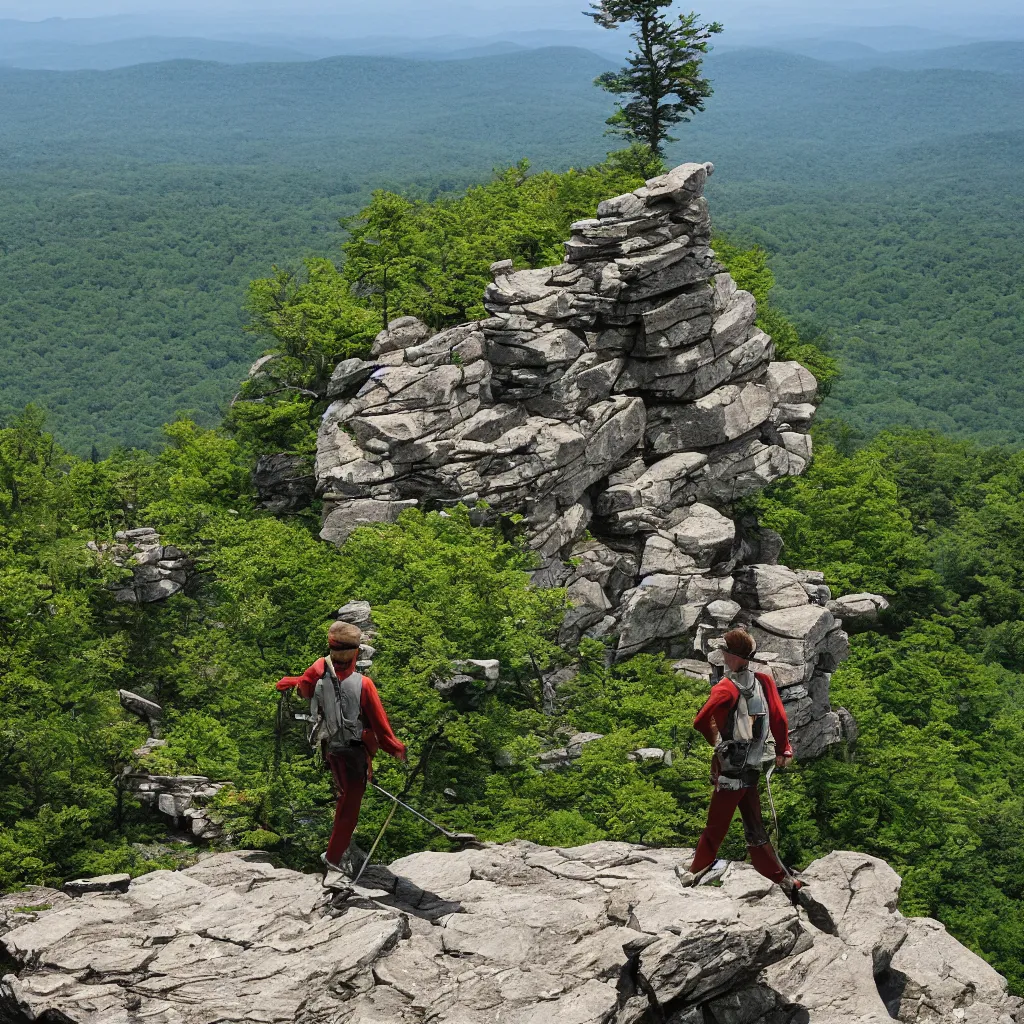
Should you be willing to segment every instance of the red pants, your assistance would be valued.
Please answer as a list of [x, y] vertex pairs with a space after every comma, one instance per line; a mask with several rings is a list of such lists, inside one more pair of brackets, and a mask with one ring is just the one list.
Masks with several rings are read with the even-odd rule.
[[759, 790], [755, 787], [748, 787], [737, 790], [714, 790], [709, 808], [707, 824], [700, 838], [690, 870], [696, 872], [712, 864], [727, 833], [736, 809], [740, 809], [752, 864], [761, 874], [777, 883], [782, 881], [788, 874], [770, 843], [763, 821]]
[[357, 824], [363, 796], [367, 785], [368, 765], [365, 748], [355, 748], [340, 754], [328, 753], [325, 758], [331, 770], [338, 796], [332, 832], [326, 852], [327, 860], [336, 866], [349, 846]]

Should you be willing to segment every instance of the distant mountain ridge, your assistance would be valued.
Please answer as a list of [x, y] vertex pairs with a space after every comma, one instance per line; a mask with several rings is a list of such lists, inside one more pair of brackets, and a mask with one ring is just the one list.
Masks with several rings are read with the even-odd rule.
[[950, 70], [983, 71], [1002, 74], [1024, 75], [1024, 41], [994, 41], [964, 44], [959, 46], [917, 51], [876, 52], [842, 60], [843, 66], [853, 70], [869, 70], [876, 67], [887, 67], [902, 70]]
[[246, 42], [216, 40], [197, 37], [170, 37], [153, 36], [86, 44], [57, 43], [32, 41], [23, 43], [14, 48], [0, 44], [0, 64], [30, 70], [76, 71], [81, 70], [108, 70], [140, 64], [185, 59], [225, 63], [300, 62], [315, 59], [315, 55], [284, 47], [264, 46]]
[[[97, 18], [53, 19], [36, 22], [0, 18], [0, 65], [39, 70], [86, 70], [109, 69], [177, 59], [207, 60], [226, 63], [307, 61], [337, 56], [364, 55], [405, 57], [434, 60], [462, 59], [558, 46], [582, 48], [619, 61], [629, 42], [624, 32], [607, 33], [594, 27], [514, 29], [480, 33], [472, 21], [455, 32], [443, 30], [443, 22], [416, 34], [414, 24], [396, 20], [404, 34], [358, 34], [358, 23], [342, 26], [327, 18], [312, 33], [308, 17], [268, 32], [243, 19], [128, 15]], [[1012, 51], [999, 58], [985, 50], [990, 44], [972, 38], [915, 26], [841, 27], [818, 26], [818, 31], [802, 35], [798, 28], [752, 31], [744, 21], [727, 22], [725, 34], [716, 40], [717, 51], [768, 47], [825, 61], [862, 62], [862, 67], [887, 66], [905, 68], [959, 67], [972, 70], [1014, 70], [997, 64], [1015, 61]]]
[[[0, 80], [7, 102], [0, 126], [11, 152], [36, 158], [73, 143], [84, 157], [113, 145], [122, 157], [145, 160], [181, 159], [235, 163], [280, 161], [280, 146], [288, 147], [290, 163], [322, 159], [342, 142], [367, 174], [393, 145], [441, 154], [461, 147], [467, 156], [500, 123], [507, 142], [489, 158], [512, 161], [524, 155], [572, 161], [599, 157], [611, 143], [600, 138], [611, 100], [591, 83], [613, 60], [579, 48], [555, 47], [452, 60], [347, 55], [312, 62], [233, 64], [181, 60], [102, 71], [62, 72], [0, 69]], [[685, 142], [740, 168], [750, 140], [765, 134], [808, 162], [825, 153], [840, 174], [856, 159], [895, 144], [924, 143], [965, 132], [1001, 131], [1019, 122], [1024, 103], [1024, 80], [1003, 74], [955, 71], [956, 79], [934, 81], [930, 73], [884, 68], [868, 71], [776, 50], [747, 49], [712, 53], [706, 64], [717, 90], [707, 112], [686, 127]]]

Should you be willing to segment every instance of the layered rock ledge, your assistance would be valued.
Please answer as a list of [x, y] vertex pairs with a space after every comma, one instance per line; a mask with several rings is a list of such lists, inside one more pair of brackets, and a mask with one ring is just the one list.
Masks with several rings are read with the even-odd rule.
[[146, 527], [116, 532], [114, 544], [88, 542], [87, 547], [100, 561], [107, 561], [124, 571], [124, 578], [109, 586], [118, 602], [133, 604], [149, 604], [165, 600], [184, 590], [195, 575], [195, 562], [183, 551], [172, 545], [164, 545], [156, 529]]
[[0, 898], [0, 940], [22, 969], [0, 982], [0, 1020], [22, 1024], [223, 1024], [241, 1021], [352, 1024], [437, 1021], [461, 1024], [785, 1024], [791, 1022], [954, 1021], [960, 1024], [1013, 1024], [1021, 1007], [999, 975], [931, 920], [903, 918], [895, 908], [901, 880], [885, 863], [863, 855], [837, 852], [811, 865], [805, 875], [836, 923], [836, 935], [819, 932], [768, 883], [745, 864], [731, 865], [720, 886], [682, 890], [672, 868], [690, 853], [604, 842], [562, 851], [520, 842], [451, 854], [421, 853], [374, 872], [366, 888], [347, 900], [321, 888], [320, 877], [274, 868], [261, 853], [219, 853], [182, 872], [159, 871], [132, 881], [126, 892], [85, 892], [77, 898], [43, 889]]
[[799, 362], [776, 361], [772, 339], [756, 326], [756, 301], [725, 273], [710, 246], [711, 220], [703, 191], [711, 164], [684, 164], [634, 192], [600, 203], [596, 218], [574, 224], [563, 265], [517, 272], [510, 260], [497, 263], [484, 299], [489, 318], [436, 333], [414, 318], [397, 319], [377, 338], [369, 359], [346, 359], [334, 371], [318, 442], [317, 489], [324, 499], [323, 539], [341, 544], [358, 525], [393, 520], [406, 508], [440, 509], [462, 502], [522, 516], [528, 542], [541, 560], [537, 583], [566, 586], [570, 604], [561, 640], [570, 645], [584, 636], [611, 637], [618, 658], [647, 650], [707, 658], [730, 625], [750, 626], [790, 705], [798, 754], [811, 757], [843, 738], [842, 717], [829, 706], [829, 676], [849, 650], [838, 611], [863, 605], [835, 603], [820, 574], [792, 572], [779, 564], [779, 536], [734, 513], [734, 504], [783, 477], [802, 473], [809, 463], [817, 381]]

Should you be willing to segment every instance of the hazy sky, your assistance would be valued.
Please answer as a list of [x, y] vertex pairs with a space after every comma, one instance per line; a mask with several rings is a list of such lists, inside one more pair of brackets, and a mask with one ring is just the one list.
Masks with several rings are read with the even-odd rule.
[[[236, 24], [239, 29], [262, 27], [283, 31], [312, 28], [350, 36], [364, 33], [409, 34], [443, 34], [457, 31], [472, 35], [497, 31], [553, 28], [578, 29], [587, 22], [580, 15], [589, 0], [526, 0], [516, 3], [505, 0], [368, 0], [264, 0], [249, 4], [235, 0], [185, 0], [181, 4], [166, 0], [0, 0], [0, 15], [31, 20], [53, 17], [80, 18], [119, 14], [156, 15], [169, 26], [204, 33], [215, 27]], [[680, 8], [697, 7], [705, 17], [721, 19], [729, 27], [753, 29], [815, 24], [878, 25], [910, 24], [975, 36], [997, 26], [1024, 25], [1018, 0], [973, 0], [966, 20], [962, 0], [895, 0], [891, 3], [868, 0], [699, 0], [684, 0]]]

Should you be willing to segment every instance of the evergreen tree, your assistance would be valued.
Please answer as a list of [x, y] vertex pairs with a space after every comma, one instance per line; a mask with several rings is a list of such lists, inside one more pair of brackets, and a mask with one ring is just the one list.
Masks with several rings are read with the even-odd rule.
[[598, 0], [586, 14], [601, 26], [612, 30], [628, 23], [637, 26], [631, 36], [637, 48], [629, 53], [627, 66], [617, 71], [603, 73], [594, 83], [615, 95], [632, 97], [626, 104], [618, 103], [615, 114], [608, 120], [609, 132], [645, 146], [656, 157], [662, 157], [665, 143], [677, 140], [667, 133], [674, 124], [689, 121], [691, 112], [704, 111], [704, 102], [712, 93], [710, 82], [701, 76], [702, 57], [708, 52], [710, 36], [723, 31], [720, 23], [698, 24], [698, 14], [692, 12], [674, 19], [662, 10], [672, 6], [674, 0]]

